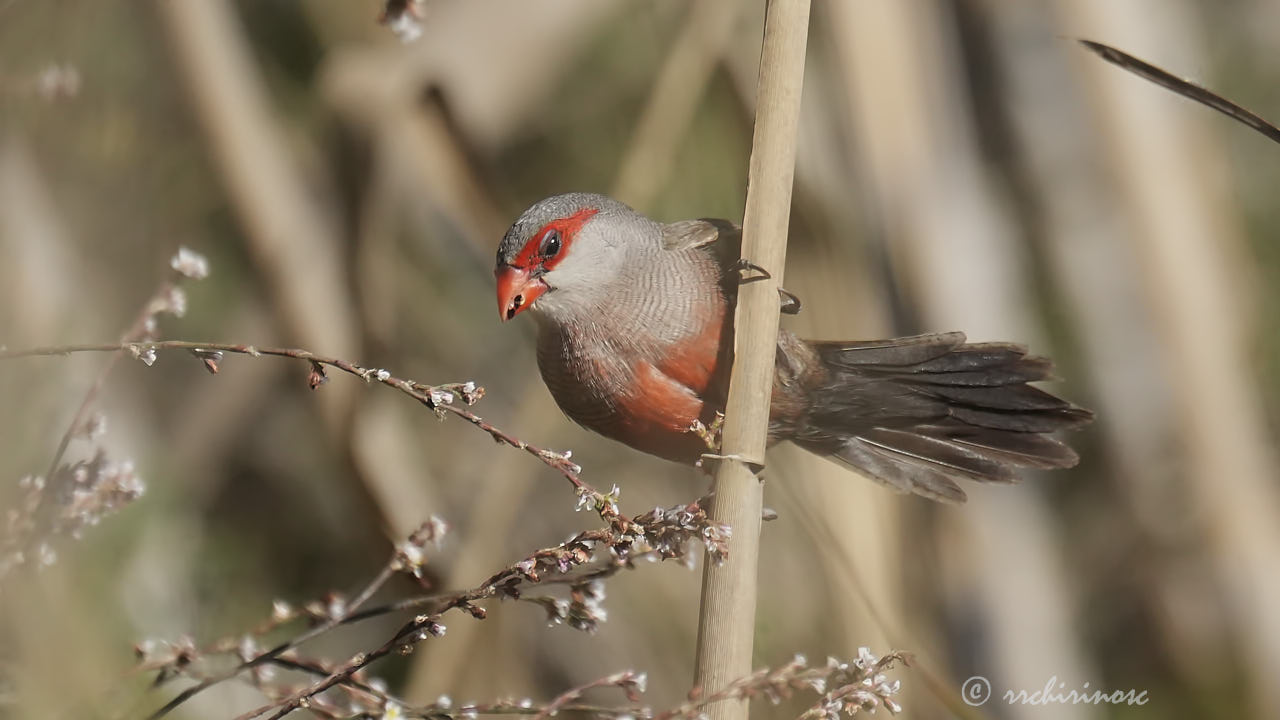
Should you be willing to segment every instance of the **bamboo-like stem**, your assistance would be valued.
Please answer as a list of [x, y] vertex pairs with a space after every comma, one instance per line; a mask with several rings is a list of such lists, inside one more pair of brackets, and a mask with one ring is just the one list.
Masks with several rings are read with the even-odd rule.
[[[810, 4], [808, 0], [768, 0], [758, 85], [758, 100], [743, 230], [742, 258], [767, 271], [769, 276], [740, 286], [735, 318], [734, 361], [722, 437], [722, 459], [716, 473], [713, 518], [734, 528], [729, 560], [718, 567], [708, 564], [704, 572], [694, 684], [704, 693], [715, 693], [751, 671], [762, 494], [758, 475], [765, 453], [779, 319], [778, 291], [784, 270]], [[712, 720], [741, 720], [747, 717], [746, 701], [724, 702], [707, 709]]]

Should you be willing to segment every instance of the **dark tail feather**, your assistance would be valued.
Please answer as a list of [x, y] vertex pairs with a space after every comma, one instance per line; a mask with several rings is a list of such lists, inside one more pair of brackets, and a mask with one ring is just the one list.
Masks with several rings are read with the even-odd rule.
[[949, 502], [964, 502], [965, 494], [956, 481], [1017, 482], [1017, 467], [1049, 469], [1075, 466], [1079, 457], [1069, 447], [1046, 433], [1078, 427], [1092, 420], [1092, 413], [1027, 383], [1052, 379], [1052, 363], [1046, 358], [1028, 355], [1023, 346], [999, 343], [966, 344], [963, 333], [946, 333], [870, 342], [815, 342], [811, 344], [828, 370], [827, 382], [813, 391], [811, 411], [793, 439], [804, 448], [845, 463], [889, 487]]

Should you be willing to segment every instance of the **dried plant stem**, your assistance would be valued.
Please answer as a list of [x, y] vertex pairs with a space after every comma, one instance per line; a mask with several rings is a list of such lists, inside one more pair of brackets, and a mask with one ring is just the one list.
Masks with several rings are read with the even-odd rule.
[[[471, 589], [420, 595], [373, 607], [363, 607], [396, 571], [415, 575], [425, 560], [405, 548], [421, 548], [438, 537], [435, 518], [409, 537], [409, 546], [400, 543], [388, 563], [353, 599], [330, 611], [332, 600], [304, 605], [304, 612], [274, 611], [272, 617], [248, 633], [229, 636], [201, 648], [189, 643], [138, 651], [143, 659], [136, 670], [159, 673], [156, 686], [169, 679], [183, 677], [197, 682], [147, 717], [153, 720], [164, 717], [199, 693], [264, 664], [308, 663], [294, 652], [305, 643], [338, 627], [412, 609], [416, 615], [377, 649], [357, 655], [339, 667], [316, 661], [304, 670], [319, 677], [312, 685], [276, 692], [260, 686], [271, 702], [242, 717], [249, 718], [273, 712], [276, 718], [305, 705], [315, 706], [319, 695], [340, 686], [350, 691], [368, 691], [358, 674], [375, 661], [395, 652], [408, 652], [425, 639], [445, 634], [445, 627], [437, 621], [448, 612], [460, 610], [480, 621], [488, 612], [476, 603], [500, 598], [535, 604], [548, 611], [549, 621], [590, 632], [604, 619], [598, 604], [603, 597], [602, 580], [646, 560], [687, 559], [697, 546], [706, 545], [714, 563], [722, 560], [727, 552], [725, 529], [712, 524], [703, 507], [706, 497], [691, 503], [610, 521], [608, 527], [583, 531], [559, 545], [544, 548], [496, 572]], [[319, 624], [266, 651], [245, 650], [245, 637], [256, 647], [256, 640], [299, 617], [308, 617]], [[236, 652], [241, 660], [231, 669], [204, 676], [202, 671], [191, 672], [204, 659]], [[569, 603], [525, 592], [530, 588], [568, 585], [571, 590]], [[402, 703], [379, 690], [379, 699]]]
[[310, 687], [280, 702], [273, 702], [237, 716], [235, 720], [252, 720], [274, 710], [270, 720], [277, 720], [304, 706], [310, 698], [335, 686], [348, 682], [352, 675], [379, 659], [390, 654], [398, 647], [416, 633], [423, 632], [422, 628], [429, 623], [434, 622], [429, 616], [420, 615], [407, 622], [388, 640], [375, 650], [358, 654], [347, 663]]
[[[89, 412], [120, 357], [118, 351], [101, 367], [59, 440], [45, 476], [49, 483], [57, 482], [59, 468], [72, 439], [89, 417]], [[123, 349], [128, 344], [148, 337], [165, 298], [174, 291], [175, 281], [166, 278], [150, 297], [123, 335], [117, 349]], [[40, 495], [39, 502], [33, 512], [35, 519], [27, 536], [16, 541], [17, 546], [31, 552], [33, 544], [38, 543], [41, 532], [49, 521], [51, 504], [50, 499], [59, 496], [60, 488], [50, 486]], [[0, 359], [10, 356], [21, 356], [0, 346]]]
[[[53, 478], [71, 440], [77, 429], [87, 419], [88, 411], [121, 355], [117, 354], [111, 357], [98, 373], [61, 438], [46, 474], [46, 478]], [[121, 339], [122, 344], [137, 341], [148, 333], [148, 321], [155, 316], [154, 301], [148, 301]], [[167, 294], [173, 286], [171, 281], [164, 281], [152, 297], [159, 298]]]
[[209, 678], [185, 690], [164, 706], [151, 715], [151, 719], [162, 717], [195, 695], [212, 686], [234, 677], [240, 673], [261, 664], [277, 660], [280, 655], [332, 630], [337, 626], [351, 622], [357, 612], [395, 573], [394, 561], [387, 564], [371, 582], [353, 599], [349, 602], [342, 613], [316, 625], [294, 638], [243, 662], [239, 666], [220, 675]]
[[[714, 519], [733, 527], [732, 554], [721, 567], [705, 567], [697, 647], [695, 685], [705, 693], [716, 693], [751, 671], [762, 491], [757, 473], [763, 467], [779, 318], [778, 294], [784, 267], [810, 4], [808, 0], [768, 0], [759, 79], [758, 102], [744, 221], [742, 258], [767, 271], [769, 276], [740, 286], [735, 319], [735, 355], [722, 438], [722, 459], [715, 477]], [[738, 720], [747, 718], [747, 703], [742, 700], [717, 704], [707, 710], [713, 720]]]
[[[208, 363], [213, 362], [211, 369], [216, 373], [217, 359], [211, 353], [232, 353], [256, 357], [267, 356], [290, 358], [310, 362], [314, 373], [317, 366], [332, 367], [370, 382], [378, 382], [403, 392], [439, 414], [450, 413], [462, 418], [484, 431], [496, 441], [529, 453], [557, 471], [570, 482], [581, 495], [590, 497], [598, 505], [604, 502], [604, 495], [579, 478], [581, 468], [569, 460], [567, 454], [541, 448], [525, 442], [489, 423], [471, 411], [453, 404], [454, 396], [460, 396], [468, 404], [483, 394], [483, 389], [465, 390], [462, 385], [431, 386], [398, 377], [380, 368], [367, 367], [339, 358], [321, 355], [304, 349], [257, 347], [253, 345], [166, 340], [156, 341], [66, 345], [13, 350], [0, 348], [0, 360], [24, 357], [67, 355], [72, 353], [129, 351], [136, 353], [161, 350], [187, 350]], [[313, 383], [324, 382], [322, 374], [313, 377]]]
[[576, 701], [580, 700], [587, 691], [597, 688], [617, 686], [619, 682], [618, 676], [608, 676], [574, 688], [564, 692], [538, 711], [532, 720], [547, 720], [569, 707]]

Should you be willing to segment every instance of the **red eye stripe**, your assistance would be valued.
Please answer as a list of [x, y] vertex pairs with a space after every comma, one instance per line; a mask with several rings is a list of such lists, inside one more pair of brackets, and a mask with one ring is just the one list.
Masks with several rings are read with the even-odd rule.
[[[573, 239], [580, 228], [599, 210], [595, 208], [584, 208], [570, 216], [552, 221], [536, 232], [521, 250], [512, 263], [514, 267], [527, 268], [545, 262], [545, 269], [551, 269], [565, 256]], [[559, 230], [561, 237], [561, 249], [555, 257], [550, 259], [542, 257], [539, 252], [544, 238], [552, 230]]]

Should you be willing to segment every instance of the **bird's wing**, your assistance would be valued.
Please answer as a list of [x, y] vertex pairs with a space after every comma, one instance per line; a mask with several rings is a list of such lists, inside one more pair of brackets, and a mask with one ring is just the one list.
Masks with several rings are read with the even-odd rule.
[[726, 220], [704, 218], [670, 223], [663, 226], [663, 246], [665, 250], [676, 251], [698, 248], [714, 249], [714, 254], [718, 257], [722, 256], [728, 259], [726, 267], [736, 261], [740, 252], [741, 228], [736, 224]]
[[[663, 246], [665, 250], [674, 251], [701, 249], [714, 259], [730, 282], [726, 282], [726, 291], [735, 292], [738, 279], [744, 277], [740, 273], [753, 271], [764, 272], [762, 268], [753, 265], [741, 257], [741, 227], [727, 220], [703, 218], [670, 223], [663, 226]], [[785, 314], [797, 314], [801, 306], [800, 298], [783, 288], [779, 288], [781, 311]]]

